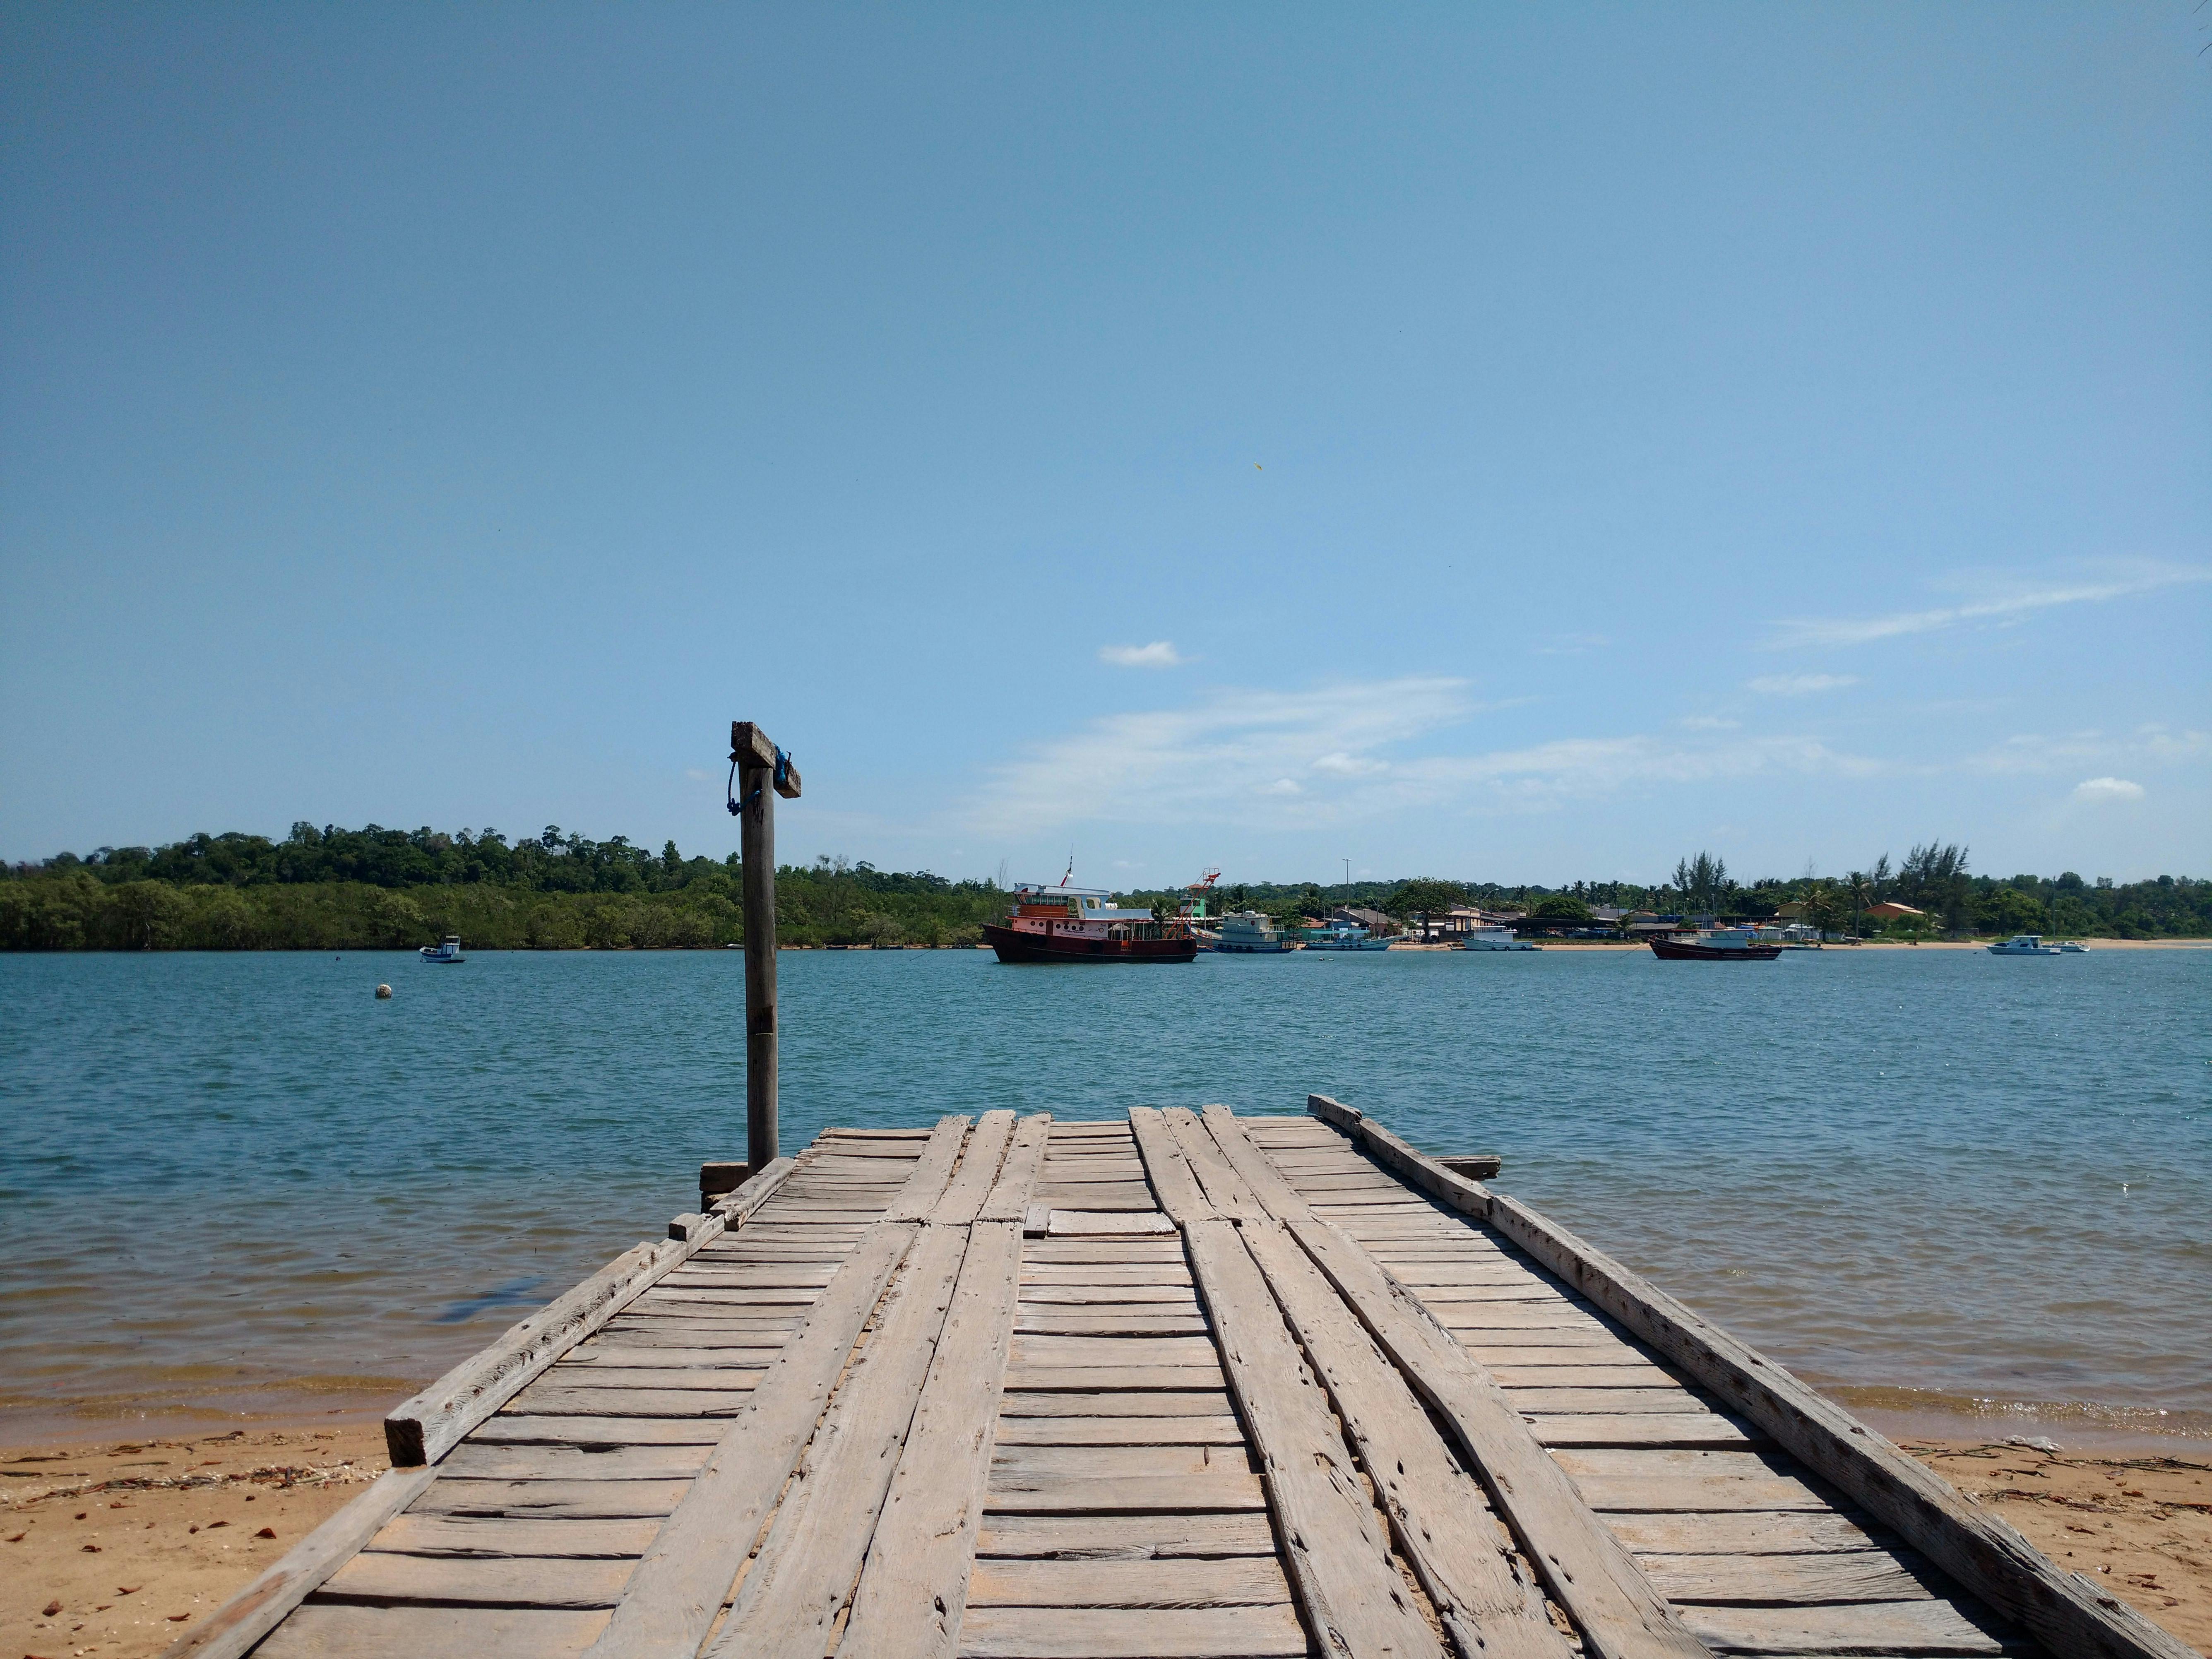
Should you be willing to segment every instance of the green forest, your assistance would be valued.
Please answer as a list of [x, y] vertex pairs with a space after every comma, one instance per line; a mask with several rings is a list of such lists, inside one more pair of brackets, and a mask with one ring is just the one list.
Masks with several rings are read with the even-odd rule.
[[[112, 848], [0, 867], [0, 948], [16, 951], [412, 948], [452, 933], [480, 949], [714, 948], [742, 940], [738, 859], [684, 858], [672, 841], [656, 853], [619, 836], [599, 842], [553, 827], [513, 841], [496, 831], [320, 828], [301, 822], [281, 841], [242, 833], [200, 834], [159, 848]], [[1972, 873], [1966, 848], [1930, 842], [1893, 866], [1885, 854], [1863, 871], [1739, 882], [1709, 853], [1679, 860], [1670, 881], [1653, 887], [1598, 880], [1555, 888], [1430, 878], [1331, 884], [1237, 883], [1216, 890], [1212, 908], [1261, 909], [1288, 925], [1350, 902], [1410, 921], [1462, 902], [1586, 923], [1599, 906], [1656, 914], [1765, 919], [1793, 903], [1821, 927], [1864, 936], [1962, 937], [2038, 931], [2054, 937], [2212, 937], [2212, 882], [2166, 876], [2138, 883]], [[961, 947], [980, 943], [981, 924], [1003, 914], [1009, 896], [994, 882], [879, 871], [870, 864], [827, 857], [777, 871], [778, 939], [793, 946]], [[1187, 895], [1172, 888], [1120, 896], [1170, 915]], [[1924, 915], [1884, 923], [1866, 913], [1884, 902], [1909, 905]]]

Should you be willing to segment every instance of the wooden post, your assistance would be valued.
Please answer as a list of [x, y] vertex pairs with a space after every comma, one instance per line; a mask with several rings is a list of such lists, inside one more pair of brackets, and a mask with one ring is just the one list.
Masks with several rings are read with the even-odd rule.
[[774, 797], [799, 798], [801, 783], [797, 770], [752, 722], [732, 721], [731, 757], [737, 768], [740, 823], [746, 1015], [746, 1091], [748, 1164], [753, 1171], [763, 1170], [778, 1158], [778, 1105]]

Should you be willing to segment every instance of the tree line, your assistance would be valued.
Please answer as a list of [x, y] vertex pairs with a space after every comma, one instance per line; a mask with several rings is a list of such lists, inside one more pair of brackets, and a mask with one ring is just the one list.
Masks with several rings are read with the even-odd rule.
[[[300, 823], [283, 841], [237, 833], [196, 836], [161, 848], [108, 848], [0, 867], [0, 950], [358, 949], [410, 947], [456, 933], [473, 949], [711, 948], [742, 941], [738, 860], [684, 856], [672, 840], [656, 853], [619, 836], [600, 842], [552, 827], [512, 841], [496, 830], [349, 830]], [[2098, 937], [2212, 936], [2212, 882], [2172, 877], [2118, 885], [2107, 878], [1973, 874], [1964, 847], [1932, 842], [1837, 875], [1735, 880], [1721, 858], [1704, 851], [1680, 860], [1666, 884], [1579, 881], [1556, 888], [1427, 877], [1334, 884], [1241, 883], [1215, 891], [1213, 909], [1258, 909], [1289, 927], [1344, 905], [1375, 909], [1412, 924], [1462, 903], [1589, 924], [1600, 906], [1657, 914], [1765, 920], [1791, 903], [1829, 931], [1917, 935], [2030, 933]], [[791, 945], [967, 946], [981, 943], [982, 923], [1001, 917], [1010, 896], [999, 882], [877, 870], [872, 864], [826, 857], [778, 869], [778, 938]], [[1187, 889], [1125, 892], [1120, 900], [1173, 915]], [[1868, 913], [1886, 901], [1911, 906], [1923, 916], [1882, 922]]]

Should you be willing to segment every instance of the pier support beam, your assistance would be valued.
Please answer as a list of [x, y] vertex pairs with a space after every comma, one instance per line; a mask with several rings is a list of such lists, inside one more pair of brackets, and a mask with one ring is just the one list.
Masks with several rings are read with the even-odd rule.
[[746, 1092], [748, 1164], [753, 1171], [763, 1170], [778, 1158], [778, 1103], [774, 798], [798, 799], [801, 779], [790, 761], [751, 721], [732, 721], [731, 747], [738, 779], [735, 795], [740, 823], [747, 1042]]

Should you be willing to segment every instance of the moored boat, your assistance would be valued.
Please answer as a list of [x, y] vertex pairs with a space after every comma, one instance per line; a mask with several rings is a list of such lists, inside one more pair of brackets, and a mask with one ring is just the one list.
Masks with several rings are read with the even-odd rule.
[[1327, 927], [1303, 930], [1304, 948], [1313, 951], [1361, 951], [1388, 950], [1389, 939], [1373, 936], [1366, 927], [1354, 924], [1340, 923]]
[[1148, 909], [1115, 908], [1109, 890], [1073, 888], [1064, 884], [1053, 886], [1034, 884], [1018, 884], [1006, 922], [983, 925], [983, 935], [1002, 963], [1187, 963], [1194, 960], [1199, 942], [1190, 925], [1181, 918], [1162, 921]]
[[2000, 943], [1993, 943], [1985, 947], [1990, 954], [2014, 956], [2054, 956], [2063, 953], [2058, 945], [2044, 944], [2040, 935], [2021, 933], [2009, 940]]
[[420, 947], [418, 952], [421, 957], [427, 962], [447, 964], [465, 963], [465, 957], [461, 951], [461, 941], [459, 936], [445, 936], [438, 945]]
[[1471, 951], [1534, 951], [1541, 948], [1531, 941], [1517, 938], [1510, 927], [1500, 925], [1486, 925], [1471, 929], [1460, 940], [1457, 948]]
[[1278, 932], [1272, 918], [1261, 913], [1246, 911], [1229, 914], [1220, 919], [1218, 937], [1212, 948], [1223, 953], [1243, 954], [1269, 954], [1287, 952], [1297, 948], [1297, 943]]
[[1653, 935], [1648, 941], [1656, 958], [1671, 961], [1771, 961], [1778, 958], [1782, 946], [1759, 942], [1752, 928], [1721, 928], [1692, 934]]

